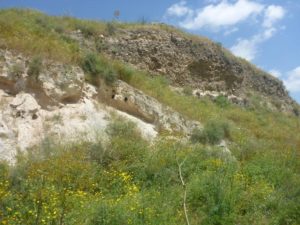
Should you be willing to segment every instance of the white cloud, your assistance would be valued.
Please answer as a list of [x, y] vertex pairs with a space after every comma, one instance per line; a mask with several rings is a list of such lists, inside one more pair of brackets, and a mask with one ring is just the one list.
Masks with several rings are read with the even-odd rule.
[[177, 18], [178, 25], [187, 29], [194, 30], [206, 28], [212, 31], [224, 31], [224, 35], [226, 36], [239, 30], [238, 25], [243, 22], [252, 21], [255, 25], [259, 24], [257, 33], [247, 38], [239, 38], [231, 48], [233, 53], [248, 60], [253, 60], [257, 54], [259, 45], [274, 36], [278, 29], [275, 25], [279, 20], [283, 19], [286, 13], [285, 9], [281, 6], [277, 5], [265, 5], [256, 0], [205, 0], [207, 5], [203, 8], [193, 9], [187, 5], [187, 1], [183, 0], [178, 3], [174, 4], [168, 8], [165, 16], [168, 18], [173, 17]]
[[259, 14], [263, 10], [264, 6], [261, 4], [252, 1], [246, 0], [239, 0], [234, 3], [231, 3], [225, 0], [224, 0], [217, 4], [211, 4], [199, 10], [194, 10], [194, 18], [187, 18], [186, 20], [179, 23], [183, 28], [194, 30], [199, 29], [205, 27], [216, 29], [228, 26], [232, 26], [237, 24], [247, 19], [251, 16]]
[[300, 92], [300, 66], [293, 70], [289, 72], [288, 71], [287, 77], [284, 81], [283, 79], [285, 85], [290, 92]]
[[227, 36], [232, 34], [238, 31], [240, 29], [236, 27], [231, 28], [233, 29], [229, 29], [224, 32], [224, 36]]
[[264, 5], [250, 0], [238, 0], [234, 3], [231, 3], [226, 0], [208, 0], [209, 5], [199, 9], [193, 9], [187, 6], [187, 1], [182, 1], [178, 3], [174, 4], [167, 9], [166, 14], [167, 17], [185, 17], [183, 20], [179, 21], [179, 25], [184, 28], [193, 30], [200, 29], [204, 27], [215, 30], [221, 28], [235, 25], [239, 23], [244, 21], [250, 17], [260, 14], [264, 10]]
[[246, 59], [250, 61], [254, 59], [256, 57], [258, 50], [258, 45], [262, 43], [269, 39], [275, 34], [276, 30], [275, 28], [268, 28], [268, 29], [264, 31], [261, 33], [257, 34], [252, 37], [248, 39], [239, 39], [236, 44], [231, 47], [230, 49], [235, 55]]
[[281, 20], [285, 15], [285, 11], [283, 7], [275, 5], [271, 5], [266, 8], [264, 17], [263, 26], [267, 28], [269, 28], [273, 26], [273, 24], [279, 20]]
[[254, 59], [257, 52], [257, 47], [258, 41], [255, 39], [257, 38], [254, 38], [249, 40], [247, 39], [241, 39], [233, 46], [230, 49], [235, 55], [246, 59], [251, 61], [252, 60]]
[[268, 72], [275, 77], [277, 77], [278, 78], [282, 76], [282, 74], [279, 70], [273, 69]]
[[186, 1], [182, 1], [180, 2], [175, 4], [168, 8], [166, 14], [167, 16], [171, 16], [180, 17], [189, 15], [193, 13], [193, 11], [189, 8], [186, 6]]

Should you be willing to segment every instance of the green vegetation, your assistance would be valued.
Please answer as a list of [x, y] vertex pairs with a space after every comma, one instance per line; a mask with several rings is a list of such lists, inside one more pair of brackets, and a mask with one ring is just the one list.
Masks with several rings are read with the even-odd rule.
[[[0, 163], [0, 216], [2, 224], [149, 224], [185, 224], [185, 216], [183, 208], [183, 199], [184, 191], [182, 187], [179, 175], [178, 163], [185, 162], [182, 166], [182, 175], [187, 186], [187, 213], [191, 224], [299, 224], [299, 189], [300, 181], [298, 171], [300, 167], [296, 149], [283, 150], [278, 152], [270, 148], [257, 154], [257, 150], [262, 150], [271, 144], [256, 142], [256, 151], [248, 152], [247, 158], [235, 160], [225, 154], [218, 148], [188, 143], [184, 144], [170, 140], [162, 139], [154, 144], [149, 144], [140, 137], [133, 124], [117, 120], [108, 127], [107, 132], [111, 137], [108, 143], [83, 143], [60, 146], [46, 142], [40, 147], [32, 150], [28, 155], [19, 155], [16, 165], [10, 167], [4, 163]], [[245, 139], [243, 150], [251, 143]]]
[[101, 85], [100, 84], [100, 79], [104, 79], [106, 83], [106, 84], [111, 85], [117, 80], [117, 73], [114, 68], [110, 65], [109, 65], [107, 61], [97, 55], [93, 53], [88, 53], [84, 58], [81, 66], [85, 73], [88, 75], [87, 80], [91, 82], [93, 84], [97, 86]]
[[199, 142], [203, 144], [207, 144], [208, 143], [213, 145], [216, 144], [220, 143], [221, 140], [225, 138], [230, 138], [230, 132], [229, 125], [226, 123], [218, 121], [210, 121], [210, 122], [206, 124], [205, 128], [203, 130], [199, 129], [194, 130], [194, 131], [191, 136], [191, 141], [195, 143]]
[[190, 87], [189, 86], [185, 86], [183, 89], [183, 94], [188, 95], [186, 96], [191, 96], [193, 93], [193, 89]]
[[18, 63], [18, 62], [16, 63], [10, 66], [12, 67], [9, 68], [9, 72], [11, 76], [15, 79], [16, 79], [20, 78], [23, 73], [25, 72], [25, 68], [23, 64], [22, 63]]
[[112, 36], [113, 35], [116, 33], [116, 28], [113, 22], [108, 22], [106, 25], [106, 30], [107, 34]]
[[[191, 224], [218, 225], [241, 224], [256, 224], [295, 225], [300, 224], [300, 173], [299, 151], [300, 147], [300, 123], [299, 118], [269, 111], [259, 106], [247, 109], [230, 104], [222, 96], [214, 102], [208, 99], [199, 99], [191, 96], [189, 89], [184, 90], [184, 95], [177, 93], [170, 88], [167, 80], [160, 76], [150, 76], [145, 72], [134, 69], [115, 60], [108, 60], [101, 53], [101, 40], [97, 48], [98, 53], [81, 50], [79, 44], [65, 35], [80, 29], [85, 37], [91, 39], [103, 34], [109, 34], [106, 22], [83, 21], [68, 17], [48, 17], [34, 10], [0, 10], [0, 47], [15, 50], [29, 56], [39, 56], [30, 62], [28, 74], [37, 79], [42, 67], [42, 59], [49, 59], [82, 66], [88, 81], [97, 86], [103, 80], [109, 85], [119, 78], [177, 111], [187, 118], [201, 122], [204, 126], [204, 130], [195, 130], [190, 142], [184, 143], [161, 137], [154, 143], [149, 143], [141, 138], [134, 125], [117, 120], [109, 126], [106, 132], [110, 137], [110, 141], [94, 143], [78, 143], [59, 145], [46, 140], [42, 145], [33, 149], [26, 155], [20, 154], [15, 165], [8, 166], [5, 162], [0, 162], [0, 224], [167, 224], [185, 224], [185, 215], [183, 207], [184, 189], [181, 182], [178, 165], [182, 165], [182, 175], [186, 184], [187, 196], [186, 202], [187, 214]], [[155, 29], [162, 29], [179, 32], [172, 28], [162, 25], [122, 24], [114, 23], [114, 28], [129, 27], [133, 29], [147, 29], [148, 25]], [[228, 155], [215, 145], [222, 139], [226, 139], [233, 155]], [[19, 64], [11, 67], [11, 72], [18, 76], [23, 70]], [[53, 120], [61, 120], [58, 115]]]
[[42, 60], [38, 57], [37, 56], [33, 58], [29, 64], [29, 68], [28, 69], [27, 74], [36, 81], [38, 81], [39, 74], [41, 73], [42, 69]]
[[230, 103], [226, 96], [221, 95], [219, 96], [214, 100], [216, 104], [222, 108], [228, 107], [230, 104]]

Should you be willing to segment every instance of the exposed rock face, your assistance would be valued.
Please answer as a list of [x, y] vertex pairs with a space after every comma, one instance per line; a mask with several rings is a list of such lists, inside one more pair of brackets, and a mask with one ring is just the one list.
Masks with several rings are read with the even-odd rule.
[[[3, 100], [0, 112], [0, 159], [5, 159], [12, 163], [18, 149], [23, 151], [33, 146], [41, 143], [46, 136], [54, 139], [58, 142], [63, 142], [65, 143], [86, 140], [92, 142], [100, 138], [104, 140], [106, 135], [104, 131], [111, 120], [111, 112], [118, 115], [137, 124], [137, 128], [140, 129], [143, 137], [152, 140], [156, 137], [157, 133], [155, 126], [151, 124], [146, 123], [139, 119], [117, 110], [103, 105], [92, 99], [85, 98], [77, 103], [64, 105], [51, 111], [42, 109], [31, 94], [21, 93], [14, 97], [6, 97], [5, 103]], [[3, 91], [1, 96], [3, 98]]]
[[[101, 36], [96, 42], [98, 43], [94, 49], [104, 52], [113, 58], [121, 60], [143, 70], [147, 70], [153, 74], [163, 74], [171, 80], [173, 85], [178, 86], [188, 85], [195, 89], [200, 89], [204, 91], [209, 91], [226, 92], [228, 96], [232, 94], [247, 100], [249, 92], [255, 92], [266, 97], [277, 101], [281, 107], [281, 111], [292, 111], [291, 105], [295, 103], [289, 96], [282, 82], [276, 78], [259, 69], [242, 59], [235, 57], [221, 46], [204, 38], [188, 37], [177, 32], [157, 29], [154, 25], [152, 29], [148, 27], [144, 29], [124, 29], [118, 30], [117, 35], [106, 37]], [[87, 43], [85, 47], [91, 48], [91, 41], [81, 41], [81, 44]], [[77, 39], [83, 40], [83, 36], [81, 39], [77, 35]], [[99, 41], [101, 44], [99, 49]]]
[[195, 121], [191, 121], [187, 120], [181, 115], [170, 108], [163, 105], [155, 99], [146, 95], [142, 92], [134, 88], [122, 81], [118, 81], [114, 88], [107, 94], [109, 94], [106, 99], [106, 103], [118, 109], [128, 113], [142, 119], [147, 122], [154, 124], [160, 129], [171, 131], [182, 132], [187, 134], [191, 133], [194, 128], [201, 126], [200, 124]]
[[[119, 81], [112, 87], [107, 87], [103, 85], [98, 88], [84, 82], [84, 74], [80, 68], [69, 65], [63, 65], [58, 63], [44, 62], [42, 71], [35, 83], [27, 73], [28, 69], [28, 59], [21, 55], [15, 55], [8, 51], [0, 51], [2, 58], [0, 65], [0, 158], [13, 162], [18, 149], [22, 151], [39, 144], [47, 137], [52, 137], [57, 141], [72, 142], [80, 140], [96, 141], [100, 137], [105, 139], [106, 135], [104, 131], [106, 127], [112, 119], [112, 115], [116, 115], [135, 123], [140, 131], [142, 136], [150, 141], [154, 140], [160, 130], [176, 131], [185, 134], [189, 134], [193, 128], [200, 126], [198, 122], [186, 120], [178, 113], [123, 82]], [[13, 67], [18, 63], [18, 68]]]
[[11, 94], [16, 94], [22, 91], [32, 93], [34, 93], [39, 100], [40, 98], [43, 105], [43, 107], [57, 104], [61, 102], [69, 103], [76, 102], [80, 99], [84, 83], [84, 74], [80, 67], [65, 65], [55, 62], [43, 62], [38, 79], [32, 77], [27, 73], [29, 68], [30, 59], [27, 58], [19, 54], [19, 55], [6, 50], [0, 50], [0, 88]]

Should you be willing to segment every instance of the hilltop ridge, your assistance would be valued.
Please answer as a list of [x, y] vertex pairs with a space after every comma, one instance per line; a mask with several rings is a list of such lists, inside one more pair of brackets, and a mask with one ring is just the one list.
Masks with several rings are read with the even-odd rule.
[[[48, 58], [58, 59], [74, 64], [80, 64], [80, 57], [87, 52], [95, 52], [109, 58], [129, 64], [140, 70], [148, 71], [152, 75], [163, 75], [170, 81], [172, 86], [191, 88], [195, 95], [202, 96], [207, 92], [217, 92], [214, 96], [225, 95], [232, 98], [241, 105], [247, 106], [252, 105], [254, 99], [260, 98], [259, 104], [274, 110], [295, 113], [298, 107], [296, 103], [289, 95], [281, 81], [243, 59], [236, 57], [218, 43], [213, 42], [206, 38], [188, 34], [166, 24], [130, 24], [115, 22], [107, 22], [85, 21], [69, 17], [50, 17], [36, 11], [16, 9], [12, 10], [3, 10], [0, 15], [2, 21], [9, 16], [13, 21], [2, 23], [2, 31], [0, 42], [2, 48], [15, 49], [22, 53], [33, 55], [44, 55]], [[36, 47], [30, 44], [36, 39]]]

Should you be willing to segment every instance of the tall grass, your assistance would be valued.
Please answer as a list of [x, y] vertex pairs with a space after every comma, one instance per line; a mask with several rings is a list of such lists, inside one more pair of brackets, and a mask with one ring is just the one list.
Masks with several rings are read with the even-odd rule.
[[[31, 154], [20, 157], [15, 166], [10, 166], [0, 163], [0, 217], [2, 223], [7, 224], [132, 224], [185, 224], [185, 218], [183, 206], [183, 191], [179, 175], [178, 163], [185, 161], [182, 167], [182, 172], [187, 188], [187, 211], [191, 224], [299, 224], [299, 216], [299, 163], [295, 151], [289, 151], [279, 157], [271, 151], [265, 151], [258, 154], [251, 152], [247, 160], [233, 160], [226, 157], [219, 148], [179, 142], [172, 140], [162, 139], [154, 144], [150, 144], [143, 140], [133, 124], [120, 121], [116, 121], [110, 125], [106, 132], [112, 137], [109, 143], [80, 143], [67, 146], [49, 145], [35, 149]], [[256, 147], [261, 148], [262, 144], [256, 142]]]

